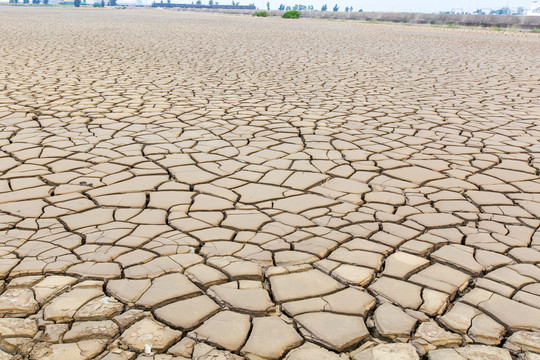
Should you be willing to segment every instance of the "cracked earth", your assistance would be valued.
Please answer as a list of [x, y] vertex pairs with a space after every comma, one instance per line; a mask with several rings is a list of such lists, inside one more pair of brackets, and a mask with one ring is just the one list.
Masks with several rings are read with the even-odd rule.
[[0, 13], [0, 287], [0, 359], [81, 360], [279, 359], [294, 360], [482, 360], [540, 360], [540, 38], [535, 34], [304, 20], [295, 21], [149, 10], [83, 10], [3, 7]]

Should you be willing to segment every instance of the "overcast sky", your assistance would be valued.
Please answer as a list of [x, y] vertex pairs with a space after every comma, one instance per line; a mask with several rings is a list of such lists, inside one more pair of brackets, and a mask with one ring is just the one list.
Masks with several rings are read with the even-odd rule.
[[[286, 5], [302, 4], [307, 5], [314, 5], [316, 9], [320, 9], [321, 6], [326, 3], [330, 10], [336, 3], [340, 5], [340, 10], [344, 10], [345, 6], [352, 6], [355, 11], [362, 9], [365, 11], [384, 11], [407, 12], [432, 12], [449, 11], [453, 9], [461, 9], [464, 11], [473, 11], [479, 8], [492, 8], [497, 9], [504, 6], [515, 7], [521, 6], [528, 9], [533, 1], [530, 0], [269, 0], [272, 9], [276, 8], [282, 3]], [[260, 8], [266, 8], [266, 0], [240, 0], [240, 4], [247, 4], [252, 2]], [[229, 0], [221, 0], [220, 3], [229, 3]], [[208, 2], [203, 0], [203, 4]], [[183, 1], [176, 0], [178, 3]]]

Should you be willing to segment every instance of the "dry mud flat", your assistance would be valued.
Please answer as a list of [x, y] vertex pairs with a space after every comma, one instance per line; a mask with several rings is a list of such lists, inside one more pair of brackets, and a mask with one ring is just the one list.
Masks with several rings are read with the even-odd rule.
[[144, 10], [101, 10], [1, 7], [0, 12], [0, 351], [0, 359], [142, 360], [203, 359], [500, 360], [540, 358], [540, 71], [540, 38], [537, 34], [379, 25], [309, 20], [294, 21]]

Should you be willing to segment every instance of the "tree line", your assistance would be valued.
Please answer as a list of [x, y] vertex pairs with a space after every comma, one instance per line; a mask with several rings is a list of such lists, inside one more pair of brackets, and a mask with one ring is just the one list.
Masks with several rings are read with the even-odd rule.
[[[314, 6], [312, 5], [307, 5], [309, 6], [297, 4], [291, 7], [292, 6], [285, 6], [284, 4], [280, 4], [278, 10], [284, 10], [288, 11], [292, 10], [303, 11], [314, 11]], [[354, 10], [353, 6], [349, 6], [351, 7], [345, 7], [345, 12], [353, 12]], [[321, 7], [320, 11], [328, 11], [328, 6], [329, 5], [325, 4]], [[332, 9], [332, 11], [336, 12], [339, 11], [339, 5], [337, 4], [336, 3]], [[268, 2], [267, 5], [268, 10], [270, 10], [270, 5]], [[357, 12], [363, 12], [362, 8]]]

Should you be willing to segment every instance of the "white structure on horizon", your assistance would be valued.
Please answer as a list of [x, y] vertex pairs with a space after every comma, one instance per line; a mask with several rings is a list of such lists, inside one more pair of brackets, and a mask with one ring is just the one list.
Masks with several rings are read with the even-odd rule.
[[540, 2], [535, 0], [531, 4], [530, 10], [528, 11], [527, 11], [526, 15], [540, 16]]

